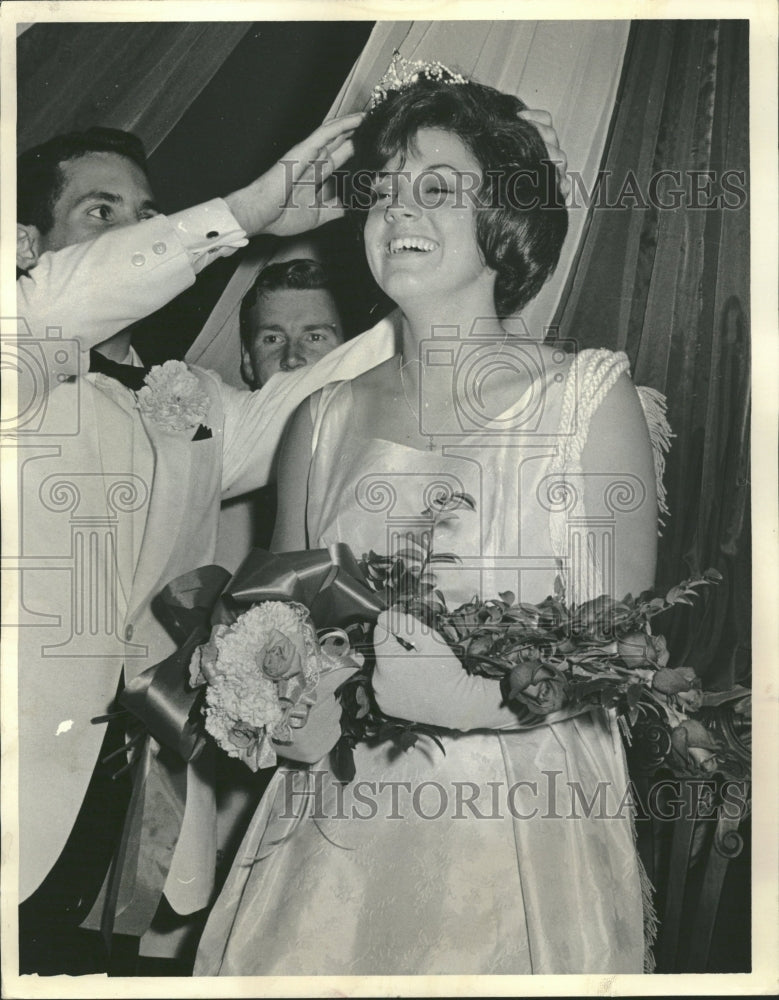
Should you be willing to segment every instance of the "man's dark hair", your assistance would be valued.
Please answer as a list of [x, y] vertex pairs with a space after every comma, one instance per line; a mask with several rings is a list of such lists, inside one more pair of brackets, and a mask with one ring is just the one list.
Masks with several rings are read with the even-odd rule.
[[148, 174], [145, 151], [141, 140], [132, 133], [106, 127], [93, 127], [83, 131], [59, 135], [22, 153], [17, 159], [17, 222], [24, 225], [35, 225], [41, 234], [49, 233], [54, 223], [54, 208], [66, 182], [61, 164], [94, 152], [108, 152], [127, 157]]
[[240, 330], [242, 343], [248, 347], [251, 334], [251, 324], [249, 320], [249, 314], [262, 295], [281, 290], [312, 290], [323, 289], [329, 292], [338, 303], [334, 290], [332, 280], [323, 266], [313, 259], [300, 258], [269, 265], [259, 273], [253, 285], [243, 298], [240, 309]]

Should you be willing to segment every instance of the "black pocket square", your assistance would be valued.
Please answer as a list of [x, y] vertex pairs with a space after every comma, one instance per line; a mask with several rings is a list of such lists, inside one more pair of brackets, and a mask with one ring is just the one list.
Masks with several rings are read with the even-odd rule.
[[212, 438], [212, 430], [208, 427], [202, 424], [200, 424], [192, 439], [194, 441], [206, 440]]

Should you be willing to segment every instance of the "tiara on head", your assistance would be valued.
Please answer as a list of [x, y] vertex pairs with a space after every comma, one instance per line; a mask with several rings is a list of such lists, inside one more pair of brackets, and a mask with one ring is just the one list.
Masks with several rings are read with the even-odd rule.
[[373, 109], [383, 102], [391, 92], [397, 92], [418, 82], [421, 77], [430, 81], [448, 84], [465, 84], [469, 81], [461, 74], [451, 70], [439, 61], [407, 60], [396, 49], [388, 69], [373, 90], [369, 107]]

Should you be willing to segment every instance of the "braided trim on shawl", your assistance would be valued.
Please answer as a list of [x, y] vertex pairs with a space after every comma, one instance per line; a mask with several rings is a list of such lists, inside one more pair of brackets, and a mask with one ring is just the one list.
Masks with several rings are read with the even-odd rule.
[[[567, 377], [558, 432], [560, 439], [558, 451], [549, 464], [548, 471], [552, 483], [559, 483], [557, 495], [566, 498], [550, 510], [550, 531], [555, 555], [562, 567], [569, 600], [580, 602], [603, 594], [603, 581], [596, 553], [590, 551], [579, 553], [585, 560], [579, 571], [579, 579], [587, 581], [585, 586], [577, 588], [575, 581], [568, 579], [567, 556], [567, 521], [571, 510], [577, 507], [583, 515], [583, 482], [581, 470], [581, 457], [592, 417], [621, 374], [630, 370], [626, 354], [600, 349], [587, 349], [577, 355]], [[653, 455], [658, 513], [658, 534], [662, 535], [662, 528], [670, 514], [663, 480], [667, 455], [673, 435], [666, 416], [666, 397], [656, 389], [640, 385], [637, 390], [648, 429]]]

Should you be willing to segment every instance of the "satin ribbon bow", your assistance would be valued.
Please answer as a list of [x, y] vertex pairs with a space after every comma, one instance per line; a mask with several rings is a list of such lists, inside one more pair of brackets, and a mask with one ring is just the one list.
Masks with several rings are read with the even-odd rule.
[[386, 605], [369, 587], [349, 547], [340, 543], [325, 549], [277, 554], [254, 548], [230, 580], [227, 571], [217, 566], [204, 566], [172, 580], [155, 599], [152, 609], [181, 647], [167, 659], [147, 669], [127, 684], [118, 700], [142, 722], [156, 743], [147, 739], [135, 766], [133, 792], [120, 845], [103, 889], [83, 927], [99, 927], [109, 947], [112, 932], [141, 936], [149, 927], [160, 902], [181, 828], [186, 805], [186, 763], [196, 761], [207, 747], [200, 708], [205, 689], [189, 687], [189, 664], [196, 647], [209, 639], [213, 624], [231, 624], [248, 608], [262, 601], [287, 600], [306, 605], [316, 628], [344, 626], [355, 620], [375, 619]]
[[374, 620], [385, 607], [378, 595], [370, 589], [348, 544], [336, 543], [328, 549], [311, 550], [274, 554], [261, 549], [254, 549], [239, 567], [222, 594], [212, 617], [212, 624], [231, 624], [249, 607], [263, 601], [293, 601], [307, 607], [316, 629], [342, 626], [354, 620]]

